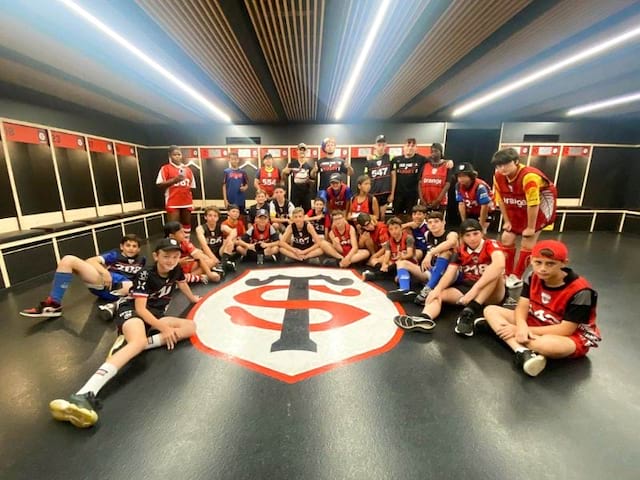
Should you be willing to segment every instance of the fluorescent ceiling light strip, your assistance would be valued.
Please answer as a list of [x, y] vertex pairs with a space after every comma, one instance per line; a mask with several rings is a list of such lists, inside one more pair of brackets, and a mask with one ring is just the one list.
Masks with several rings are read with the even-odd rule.
[[153, 69], [212, 112], [219, 118], [225, 122], [231, 122], [231, 118], [220, 109], [193, 88], [156, 62], [119, 34], [71, 0], [57, 0], [61, 3], [112, 39], [117, 43], [128, 50], [138, 58]]
[[574, 55], [550, 65], [520, 79], [488, 93], [456, 109], [452, 112], [452, 116], [459, 116], [477, 109], [482, 106], [492, 101], [518, 90], [543, 78], [589, 58], [596, 56], [633, 39], [640, 35], [640, 27], [637, 27], [622, 34], [588, 48]]
[[640, 92], [634, 93], [612, 98], [605, 100], [584, 105], [580, 107], [576, 107], [569, 110], [566, 115], [571, 116], [609, 108], [634, 102], [640, 101]]
[[390, 4], [392, 0], [381, 0], [378, 11], [373, 23], [370, 28], [366, 39], [350, 77], [346, 85], [334, 114], [335, 120], [339, 120], [343, 115], [345, 109], [349, 101], [355, 87], [357, 81], [360, 76], [366, 60], [372, 47]]

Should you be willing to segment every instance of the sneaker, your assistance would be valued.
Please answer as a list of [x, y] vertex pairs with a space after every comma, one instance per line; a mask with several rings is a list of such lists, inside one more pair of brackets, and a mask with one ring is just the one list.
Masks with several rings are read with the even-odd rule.
[[410, 302], [414, 300], [417, 294], [415, 291], [409, 290], [399, 289], [395, 289], [397, 290], [392, 290], [387, 292], [387, 296], [391, 301], [398, 302]]
[[[217, 273], [220, 277], [221, 280], [225, 278], [226, 272], [222, 265], [218, 264], [212, 268], [212, 272], [213, 272]], [[202, 283], [208, 283], [208, 279], [205, 274], [205, 278], [207, 278], [207, 281]]]
[[435, 322], [431, 319], [423, 317], [417, 316], [400, 315], [394, 317], [393, 321], [398, 327], [406, 331], [418, 331], [428, 333], [436, 326]]
[[428, 296], [432, 290], [431, 288], [426, 285], [425, 285], [417, 295], [414, 300], [414, 302], [418, 305], [424, 305]]
[[236, 270], [236, 263], [232, 261], [228, 260], [222, 264], [222, 268], [223, 268], [225, 272], [235, 272]]
[[307, 260], [307, 263], [311, 265], [320, 265], [321, 263], [319, 258], [318, 257], [314, 257]]
[[107, 356], [107, 360], [120, 350], [125, 346], [127, 345], [127, 342], [124, 335], [120, 334], [116, 339], [113, 344]]
[[512, 289], [514, 289], [522, 287], [523, 283], [521, 279], [514, 274], [510, 274], [505, 280], [506, 287], [511, 290]]
[[49, 407], [51, 413], [54, 419], [61, 421], [67, 421], [76, 427], [81, 428], [86, 428], [94, 425], [98, 420], [98, 415], [96, 412], [100, 407], [99, 403], [92, 391], [81, 395], [75, 394], [70, 396], [68, 400], [61, 399], [57, 399], [50, 402]]
[[470, 308], [466, 307], [462, 311], [457, 320], [454, 330], [457, 334], [472, 337], [474, 333], [475, 313]]
[[488, 324], [486, 318], [484, 317], [479, 317], [474, 319], [474, 324], [473, 322], [474, 327], [474, 331], [480, 328], [485, 329]]
[[516, 352], [516, 358], [515, 356], [516, 365], [522, 368], [523, 371], [528, 375], [534, 377], [538, 375], [546, 367], [546, 357], [526, 348], [527, 350]]
[[502, 304], [503, 307], [508, 308], [514, 308], [517, 306], [518, 300], [512, 297], [513, 296], [508, 296], [508, 297]]
[[366, 282], [367, 281], [373, 281], [376, 277], [376, 272], [371, 270], [366, 270], [362, 272], [362, 280]]
[[339, 266], [339, 260], [334, 258], [327, 258], [322, 261], [322, 265], [324, 266], [335, 267]]
[[20, 315], [27, 317], [40, 318], [51, 318], [60, 317], [62, 314], [62, 306], [59, 304], [48, 299], [39, 304], [37, 307], [34, 307], [20, 311]]
[[278, 255], [274, 254], [270, 256], [270, 258], [273, 263], [277, 263], [279, 262]]
[[264, 254], [257, 254], [257, 265], [263, 265], [264, 263]]
[[101, 320], [106, 322], [112, 320], [114, 316], [116, 309], [116, 303], [112, 302], [113, 303], [108, 303], [98, 306], [98, 316]]

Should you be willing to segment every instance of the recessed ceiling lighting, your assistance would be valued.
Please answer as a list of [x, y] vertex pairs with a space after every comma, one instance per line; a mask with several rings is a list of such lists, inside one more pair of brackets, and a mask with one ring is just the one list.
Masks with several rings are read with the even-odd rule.
[[378, 32], [392, 0], [382, 0], [378, 8], [376, 16], [373, 23], [368, 31], [367, 37], [360, 52], [356, 63], [351, 72], [351, 75], [346, 85], [334, 114], [335, 120], [340, 120], [353, 92], [356, 83], [362, 72], [363, 68]]
[[231, 123], [231, 118], [215, 105], [192, 87], [177, 77], [168, 70], [156, 62], [130, 42], [77, 4], [71, 0], [57, 0], [73, 12], [87, 21], [92, 25], [130, 52], [187, 94], [217, 116], [220, 120]]
[[478, 108], [535, 82], [543, 78], [574, 65], [587, 59], [594, 57], [623, 44], [639, 36], [640, 36], [640, 26], [633, 29], [585, 49], [578, 53], [540, 69], [535, 72], [479, 97], [455, 109], [452, 113], [453, 118], [470, 112]]
[[605, 109], [634, 102], [640, 101], [640, 92], [634, 93], [616, 97], [601, 101], [588, 104], [570, 109], [566, 114], [568, 116], [580, 115], [581, 114]]

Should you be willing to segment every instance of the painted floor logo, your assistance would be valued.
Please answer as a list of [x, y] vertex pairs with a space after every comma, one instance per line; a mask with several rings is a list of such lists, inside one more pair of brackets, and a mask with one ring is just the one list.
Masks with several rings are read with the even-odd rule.
[[301, 267], [249, 270], [233, 281], [208, 295], [190, 314], [197, 326], [197, 333], [193, 340], [194, 345], [204, 352], [236, 362], [246, 367], [288, 383], [294, 383], [340, 366], [389, 351], [400, 341], [403, 332], [394, 325], [392, 318], [403, 311], [386, 297], [385, 292], [372, 284], [363, 282], [353, 270]]

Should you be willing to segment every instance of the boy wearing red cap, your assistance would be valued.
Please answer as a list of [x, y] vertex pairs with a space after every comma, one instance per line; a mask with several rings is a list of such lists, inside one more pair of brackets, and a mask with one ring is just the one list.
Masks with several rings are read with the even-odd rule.
[[599, 330], [595, 322], [596, 314], [597, 294], [586, 280], [567, 267], [568, 261], [568, 251], [563, 243], [553, 240], [546, 240], [537, 243], [532, 250], [531, 261], [533, 272], [524, 279], [523, 289], [515, 312], [495, 305], [484, 308], [484, 315], [491, 328], [515, 351], [517, 364], [530, 376], [537, 376], [546, 367], [546, 358], [576, 358], [584, 356], [591, 347], [596, 347], [601, 338]]

